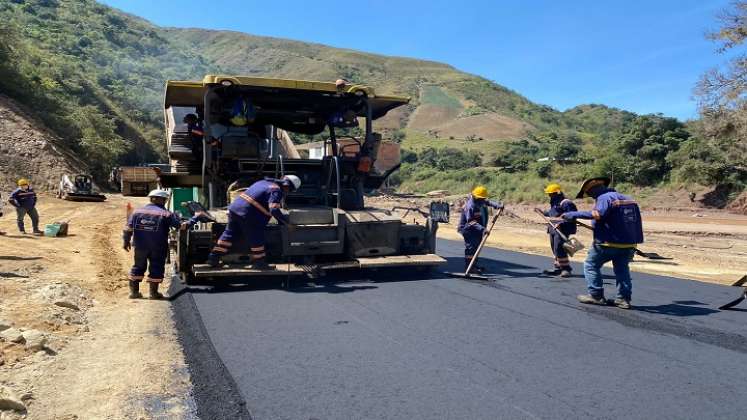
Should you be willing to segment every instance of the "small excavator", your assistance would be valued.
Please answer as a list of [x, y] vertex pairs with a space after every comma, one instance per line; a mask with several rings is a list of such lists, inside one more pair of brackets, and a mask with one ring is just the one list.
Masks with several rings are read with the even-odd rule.
[[86, 174], [79, 174], [75, 175], [63, 175], [60, 181], [57, 193], [58, 198], [70, 201], [84, 201], [101, 202], [106, 200], [106, 196], [100, 193], [95, 185], [91, 176]]

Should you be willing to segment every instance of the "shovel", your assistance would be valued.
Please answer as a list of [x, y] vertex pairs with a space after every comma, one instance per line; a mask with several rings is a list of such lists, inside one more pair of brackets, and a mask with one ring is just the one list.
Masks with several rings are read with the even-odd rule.
[[454, 272], [447, 272], [446, 274], [452, 277], [457, 277], [474, 279], [487, 280], [488, 277], [480, 275], [475, 275], [469, 274], [478, 258], [481, 251], [497, 221], [498, 217], [503, 213], [503, 207], [493, 216], [491, 223], [489, 227], [485, 232], [481, 241], [467, 268], [467, 269], [464, 273]]
[[745, 288], [741, 297], [718, 308], [718, 309], [723, 310], [729, 309], [737, 305], [747, 298], [747, 286], [744, 285], [747, 283], [747, 274], [740, 279], [736, 282], [731, 285], [734, 286], [744, 286]]
[[[644, 252], [636, 248], [635, 250], [635, 254], [642, 257], [649, 259], [658, 260], [672, 260], [674, 258], [661, 256], [660, 254], [653, 252]], [[593, 231], [593, 227], [590, 226], [576, 220], [575, 222], [577, 225]]]
[[538, 209], [534, 209], [555, 231], [564, 241], [562, 246], [569, 256], [573, 256], [577, 252], [583, 249], [584, 246], [577, 238], [573, 237], [569, 238], [559, 230], [558, 226], [553, 223], [547, 216]]

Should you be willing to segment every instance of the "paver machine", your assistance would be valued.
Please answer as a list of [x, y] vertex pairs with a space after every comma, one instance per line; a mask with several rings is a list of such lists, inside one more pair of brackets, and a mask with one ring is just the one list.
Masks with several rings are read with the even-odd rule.
[[[206, 75], [202, 81], [169, 81], [166, 85], [164, 109], [168, 151], [171, 161], [171, 172], [161, 174], [160, 182], [163, 187], [194, 190], [199, 200], [171, 203], [174, 208], [187, 207], [192, 211], [207, 210], [207, 217], [193, 229], [179, 232], [176, 239], [176, 269], [184, 282], [228, 276], [233, 277], [304, 275], [319, 276], [330, 270], [394, 267], [413, 267], [423, 271], [446, 261], [435, 253], [437, 224], [448, 220], [448, 206], [431, 205], [435, 209], [409, 224], [386, 210], [367, 207], [364, 199], [366, 192], [379, 188], [390, 175], [399, 168], [399, 145], [384, 141], [373, 129], [373, 121], [386, 115], [390, 110], [408, 103], [408, 98], [377, 95], [372, 88], [364, 85], [218, 75]], [[232, 199], [255, 181], [268, 177], [278, 178], [288, 174], [298, 175], [302, 181], [301, 188], [286, 195], [284, 209], [295, 227], [292, 231], [271, 221], [265, 232], [269, 270], [252, 269], [245, 254], [223, 259], [229, 265], [213, 268], [205, 264], [208, 254], [225, 227], [227, 219], [225, 209]], [[321, 135], [325, 140], [322, 154], [313, 159], [300, 157], [293, 144], [293, 137]], [[183, 120], [188, 113], [197, 115], [205, 138], [197, 150]], [[232, 117], [238, 107], [243, 110], [239, 121]]]

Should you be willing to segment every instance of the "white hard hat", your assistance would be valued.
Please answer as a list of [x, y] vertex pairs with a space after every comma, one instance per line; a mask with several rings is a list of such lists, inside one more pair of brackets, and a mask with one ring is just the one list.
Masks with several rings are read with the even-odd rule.
[[284, 176], [283, 176], [282, 180], [288, 182], [292, 185], [294, 190], [297, 190], [301, 185], [301, 180], [298, 176], [294, 175], [286, 175]]
[[148, 197], [158, 197], [162, 198], [167, 199], [169, 198], [170, 194], [168, 191], [160, 189], [156, 189], [151, 191], [148, 195]]

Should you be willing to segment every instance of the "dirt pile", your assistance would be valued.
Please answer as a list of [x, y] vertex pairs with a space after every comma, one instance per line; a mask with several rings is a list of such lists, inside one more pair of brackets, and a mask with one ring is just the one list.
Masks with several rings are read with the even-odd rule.
[[727, 207], [728, 210], [733, 212], [747, 215], [747, 191], [741, 193], [738, 197], [729, 203]]
[[59, 181], [62, 174], [71, 173], [86, 172], [85, 164], [78, 159], [68, 150], [61, 146], [61, 140], [49, 130], [20, 105], [6, 96], [0, 94], [0, 189], [5, 197], [15, 186], [18, 178], [23, 177], [31, 179], [33, 186], [38, 190], [53, 190]]

